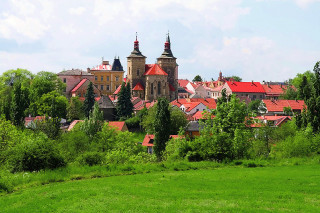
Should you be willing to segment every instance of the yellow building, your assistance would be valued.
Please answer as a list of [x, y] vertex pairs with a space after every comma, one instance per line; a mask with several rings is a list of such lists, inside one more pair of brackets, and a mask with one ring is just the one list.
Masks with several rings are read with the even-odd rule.
[[105, 61], [103, 60], [101, 65], [99, 65], [93, 68], [92, 69], [88, 68], [88, 72], [93, 74], [94, 76], [94, 85], [100, 90], [103, 95], [112, 95], [118, 87], [122, 84], [123, 80], [124, 71], [119, 58], [115, 58], [113, 64], [111, 65], [110, 66], [109, 61]]

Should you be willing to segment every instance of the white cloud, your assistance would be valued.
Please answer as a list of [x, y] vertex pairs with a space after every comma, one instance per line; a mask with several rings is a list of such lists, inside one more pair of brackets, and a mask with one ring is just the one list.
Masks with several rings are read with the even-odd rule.
[[311, 4], [313, 3], [320, 2], [320, 0], [295, 0], [295, 1], [299, 7], [305, 8]]
[[75, 8], [71, 8], [69, 9], [69, 13], [73, 15], [82, 15], [86, 10], [86, 8], [82, 7], [77, 7]]

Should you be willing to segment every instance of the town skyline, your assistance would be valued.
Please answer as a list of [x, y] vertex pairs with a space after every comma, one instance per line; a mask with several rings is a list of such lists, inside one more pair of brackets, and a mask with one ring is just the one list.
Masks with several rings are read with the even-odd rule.
[[166, 34], [170, 31], [172, 51], [177, 58], [179, 66], [179, 79], [192, 79], [198, 73], [205, 80], [217, 79], [220, 71], [226, 76], [238, 75], [245, 81], [284, 81], [308, 70], [312, 70], [315, 62], [319, 60], [320, 31], [316, 26], [320, 16], [317, 12], [320, 5], [319, 1], [306, 0], [286, 1], [219, 1], [183, 1], [169, 0], [158, 2], [154, 1], [144, 2], [138, 0], [126, 1], [118, 1], [96, 0], [91, 3], [84, 1], [69, 1], [68, 3], [43, 1], [5, 0], [0, 10], [0, 74], [9, 69], [24, 68], [36, 73], [43, 70], [57, 73], [66, 70], [79, 68], [83, 70], [94, 67], [101, 63], [102, 56], [106, 60], [112, 61], [114, 57], [119, 57], [125, 71], [127, 71], [127, 57], [133, 49], [133, 43], [137, 31], [141, 52], [147, 57], [146, 63], [153, 64], [163, 51]]

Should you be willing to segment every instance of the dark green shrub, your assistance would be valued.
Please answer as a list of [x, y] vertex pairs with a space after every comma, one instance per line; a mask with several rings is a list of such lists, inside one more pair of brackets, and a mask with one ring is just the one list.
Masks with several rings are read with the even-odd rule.
[[130, 118], [125, 121], [126, 124], [129, 129], [135, 128], [139, 128], [141, 118], [137, 116]]
[[8, 150], [7, 155], [7, 159], [8, 157], [7, 163], [9, 167], [12, 172], [23, 171], [38, 171], [44, 169], [54, 169], [59, 167], [63, 167], [67, 164], [64, 159], [58, 151], [51, 140], [50, 140], [42, 134], [34, 135], [34, 137], [27, 140], [20, 144]]
[[78, 162], [82, 165], [88, 165], [90, 166], [102, 164], [103, 161], [105, 157], [103, 153], [93, 152], [88, 152], [83, 154], [78, 158]]
[[203, 160], [201, 156], [198, 152], [194, 151], [189, 151], [186, 156], [186, 158], [189, 160], [187, 161], [194, 162]]

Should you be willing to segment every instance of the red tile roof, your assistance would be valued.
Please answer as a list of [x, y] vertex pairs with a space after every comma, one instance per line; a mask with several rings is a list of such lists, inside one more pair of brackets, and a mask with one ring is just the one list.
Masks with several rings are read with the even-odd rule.
[[[204, 119], [204, 115], [206, 115], [207, 111], [200, 111], [196, 112], [192, 117], [194, 121], [195, 120]], [[216, 117], [212, 115], [211, 117], [213, 118]]]
[[72, 121], [68, 128], [68, 131], [71, 131], [77, 123], [83, 122], [83, 120], [76, 120]]
[[102, 65], [98, 65], [95, 67], [91, 69], [94, 70], [110, 70], [111, 71], [112, 70], [112, 66], [110, 65], [106, 65], [100, 64]]
[[263, 101], [265, 104], [268, 111], [269, 112], [283, 112], [283, 108], [285, 107], [289, 107], [293, 110], [298, 110], [302, 111], [305, 106], [306, 109], [306, 106], [303, 100], [263, 100]]
[[186, 108], [186, 110], [184, 111], [189, 112], [200, 104], [202, 102], [191, 102], [183, 104]]
[[267, 96], [279, 96], [284, 93], [287, 88], [287, 86], [285, 85], [274, 85], [262, 84], [262, 88], [263, 87], [265, 91]]
[[210, 109], [216, 109], [216, 103], [215, 99], [211, 98], [191, 98], [189, 99], [177, 99], [171, 102], [171, 105], [174, 105], [179, 107], [183, 104], [195, 102], [200, 102], [206, 106]]
[[145, 75], [169, 75], [157, 64], [148, 64], [145, 66], [145, 70], [146, 70], [144, 74]]
[[116, 95], [120, 92], [121, 88], [122, 85], [120, 85], [115, 91], [113, 94]]
[[181, 87], [185, 88], [189, 82], [189, 80], [184, 79], [186, 80], [182, 79], [178, 79], [178, 83], [180, 86]]
[[75, 92], [89, 79], [84, 78], [86, 79], [83, 79], [73, 88], [71, 92]]
[[227, 81], [226, 83], [230, 88], [232, 92], [236, 92], [251, 93], [265, 93], [265, 91], [261, 84], [258, 82], [235, 82]]
[[138, 91], [144, 91], [144, 89], [143, 85], [139, 82], [139, 84], [138, 82], [132, 90], [136, 91], [140, 90]]
[[117, 130], [122, 131], [124, 130], [125, 126], [125, 121], [112, 121], [108, 122], [109, 126]]

